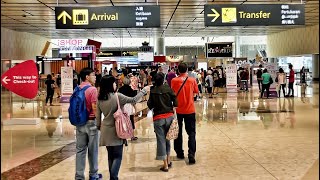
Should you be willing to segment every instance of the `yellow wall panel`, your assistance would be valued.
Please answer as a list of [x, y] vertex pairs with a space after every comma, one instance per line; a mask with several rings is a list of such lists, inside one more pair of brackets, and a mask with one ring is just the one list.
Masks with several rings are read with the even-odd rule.
[[310, 26], [301, 28], [297, 28], [278, 33], [272, 34], [267, 36], [267, 56], [269, 57], [290, 56], [294, 55], [313, 54], [318, 54], [319, 52], [319, 25], [314, 25], [316, 26]]

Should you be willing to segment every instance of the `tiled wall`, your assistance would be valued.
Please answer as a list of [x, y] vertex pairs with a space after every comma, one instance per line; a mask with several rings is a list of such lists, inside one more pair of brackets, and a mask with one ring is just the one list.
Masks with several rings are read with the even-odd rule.
[[[1, 27], [1, 59], [22, 60], [27, 60], [31, 59], [35, 60], [36, 56], [41, 54], [43, 48], [44, 48], [45, 44], [49, 39], [36, 35], [30, 33], [20, 32], [15, 31]], [[49, 49], [46, 56], [51, 57], [51, 53]]]
[[319, 53], [319, 23], [318, 25], [299, 28], [293, 29], [278, 33], [272, 34], [267, 36], [267, 56], [270, 57], [288, 56], [293, 55], [311, 54], [315, 54]]

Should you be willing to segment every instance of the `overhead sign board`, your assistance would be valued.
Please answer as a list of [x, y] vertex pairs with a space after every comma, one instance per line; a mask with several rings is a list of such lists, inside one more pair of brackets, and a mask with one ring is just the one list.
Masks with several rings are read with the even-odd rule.
[[90, 45], [86, 46], [74, 46], [64, 47], [60, 47], [59, 52], [60, 54], [67, 53], [93, 53], [94, 50], [95, 52], [95, 47]]
[[98, 55], [97, 53], [97, 57], [114, 57], [129, 56], [138, 56], [138, 52], [136, 51], [104, 51], [100, 52]]
[[241, 5], [235, 4], [223, 5], [204, 5], [204, 14], [205, 26], [254, 26], [277, 25], [305, 25], [305, 6], [302, 4], [243, 4]]
[[139, 52], [138, 55], [138, 61], [141, 62], [150, 62], [154, 61], [154, 53], [152, 52]]
[[225, 43], [206, 43], [206, 56], [207, 58], [214, 57], [232, 57], [232, 42], [227, 42]]
[[84, 29], [107, 28], [145, 28], [160, 27], [160, 6], [151, 5], [153, 6], [119, 6], [111, 7], [113, 6], [103, 7], [56, 7], [55, 9], [56, 29]]

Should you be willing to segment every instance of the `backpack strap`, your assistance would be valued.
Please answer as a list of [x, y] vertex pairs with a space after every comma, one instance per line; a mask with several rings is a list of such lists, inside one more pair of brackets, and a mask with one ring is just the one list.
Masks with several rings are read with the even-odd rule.
[[86, 91], [89, 87], [92, 87], [89, 85], [87, 85], [82, 88], [79, 87], [80, 90], [82, 90]]

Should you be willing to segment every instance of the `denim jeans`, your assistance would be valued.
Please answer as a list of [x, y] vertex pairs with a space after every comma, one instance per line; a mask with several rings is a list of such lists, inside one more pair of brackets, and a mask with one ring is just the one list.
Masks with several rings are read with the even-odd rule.
[[174, 118], [172, 115], [171, 117], [167, 118], [159, 119], [154, 121], [154, 132], [156, 133], [157, 143], [157, 148], [156, 159], [159, 160], [165, 160], [170, 154], [170, 141], [166, 139], [166, 135]]
[[188, 152], [188, 156], [189, 158], [191, 157], [195, 158], [196, 146], [196, 122], [195, 113], [191, 113], [193, 114], [177, 114], [177, 116], [179, 127], [179, 131], [178, 138], [174, 140], [174, 148], [177, 155], [184, 155], [183, 144], [182, 130], [183, 126], [183, 119], [185, 123], [185, 128], [188, 135], [189, 136], [188, 141], [188, 148], [189, 148]]
[[108, 162], [109, 168], [110, 180], [118, 180], [118, 176], [121, 164], [123, 152], [123, 145], [118, 145], [120, 146], [106, 146], [108, 153]]
[[87, 148], [88, 150], [89, 172], [89, 176], [92, 177], [97, 177], [98, 167], [98, 138], [99, 140], [98, 134], [98, 130], [96, 126], [96, 122], [93, 120], [88, 120], [87, 124], [83, 126], [80, 126], [76, 127], [76, 147], [77, 151], [76, 156], [76, 170], [75, 179], [78, 180], [83, 180], [85, 179], [84, 172], [86, 164], [86, 160]]

